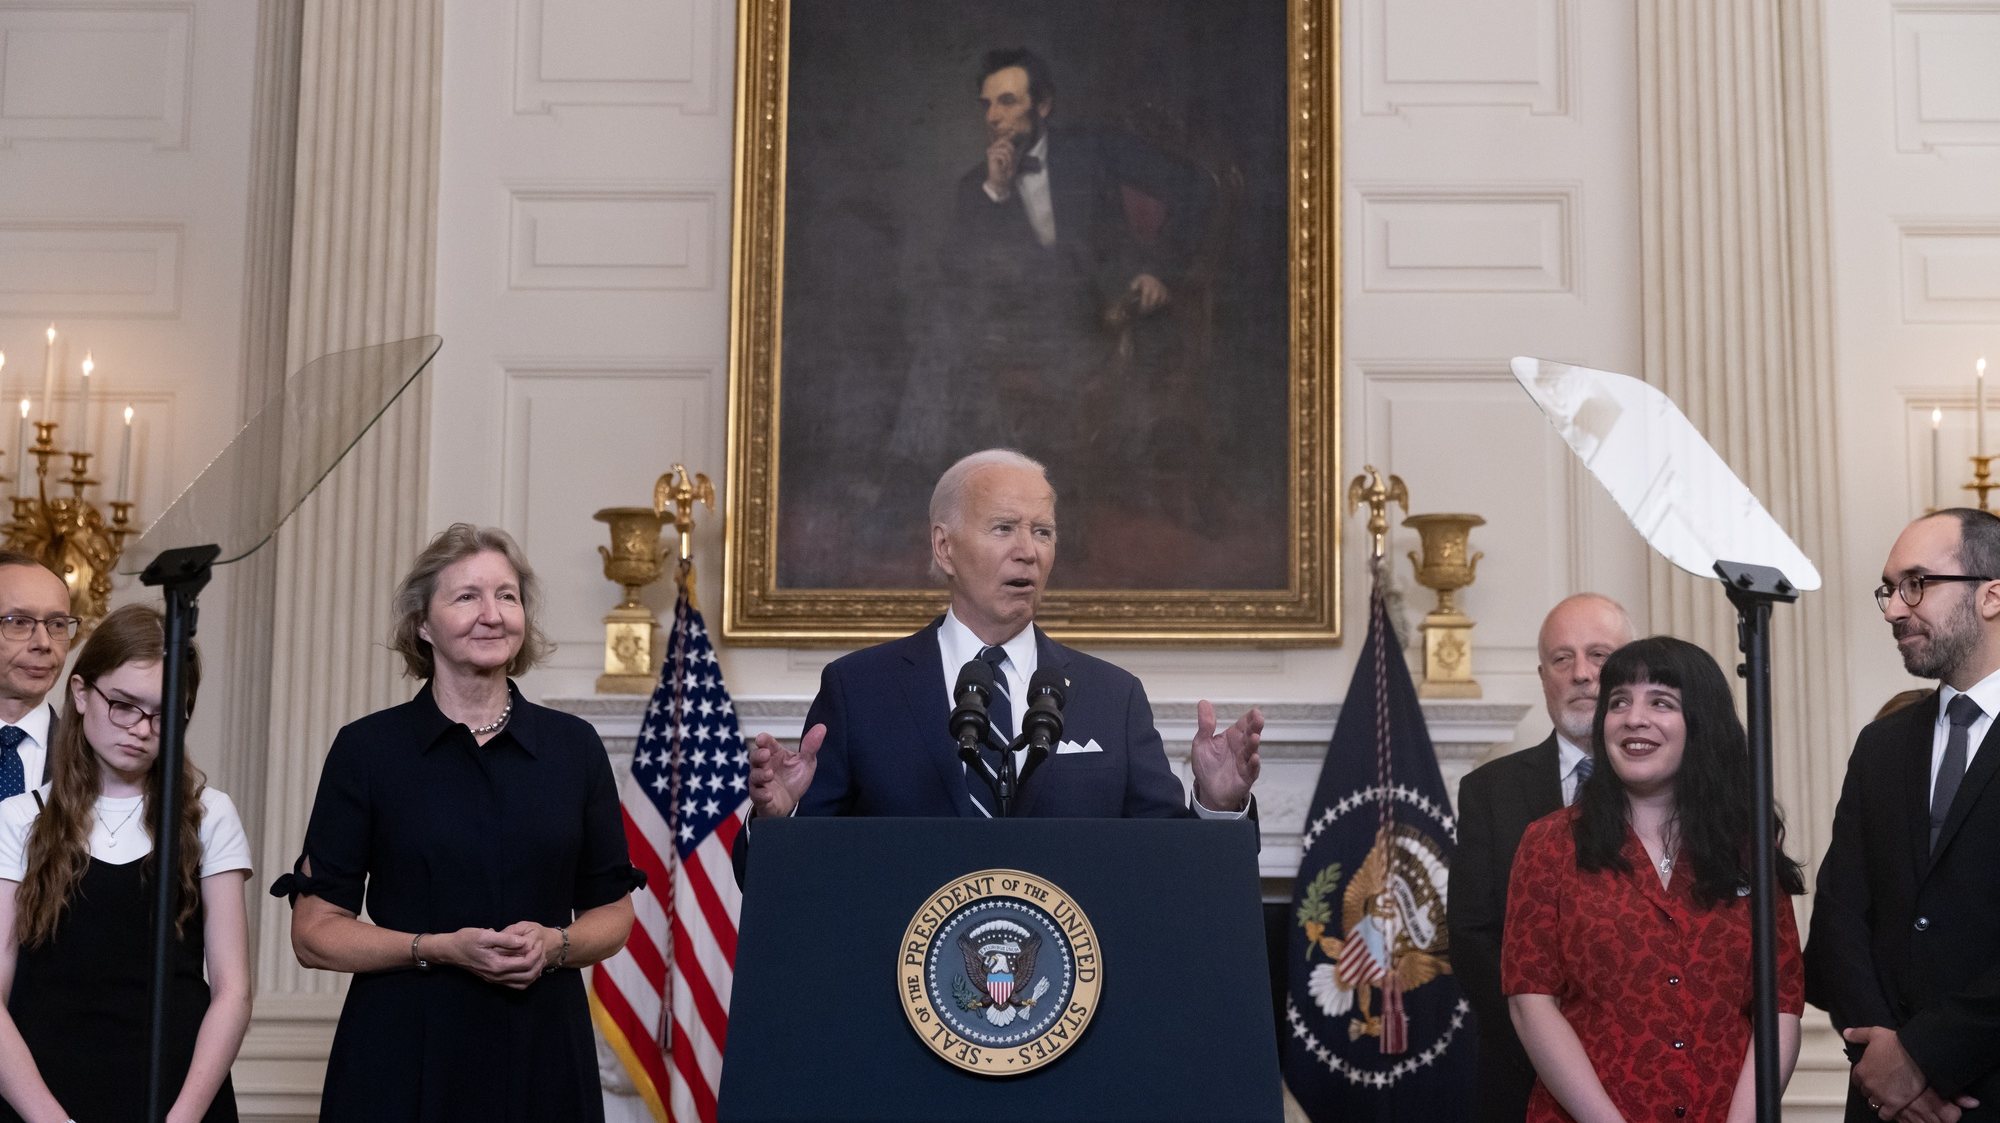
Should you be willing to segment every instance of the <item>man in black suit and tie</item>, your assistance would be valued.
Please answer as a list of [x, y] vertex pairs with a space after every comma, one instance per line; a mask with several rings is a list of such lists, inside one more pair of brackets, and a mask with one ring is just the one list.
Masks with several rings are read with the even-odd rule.
[[1520, 1123], [1536, 1076], [1513, 1027], [1501, 988], [1500, 961], [1509, 876], [1515, 852], [1528, 824], [1570, 803], [1591, 764], [1590, 742], [1600, 667], [1611, 653], [1634, 638], [1630, 617], [1616, 601], [1591, 592], [1563, 599], [1546, 617], [1538, 638], [1538, 672], [1553, 730], [1544, 742], [1486, 763], [1463, 778], [1458, 795], [1459, 841], [1449, 875], [1448, 914], [1452, 967], [1474, 1009], [1479, 1033], [1479, 1118], [1487, 1123]]
[[932, 563], [952, 593], [947, 613], [910, 637], [856, 651], [827, 665], [797, 751], [786, 750], [767, 734], [759, 734], [749, 756], [752, 815], [837, 814], [980, 817], [993, 813], [989, 791], [978, 777], [968, 776], [948, 727], [954, 682], [965, 664], [975, 659], [991, 663], [1002, 695], [993, 705], [995, 723], [1009, 740], [1036, 669], [1059, 669], [1068, 686], [1062, 742], [1021, 790], [1015, 814], [1039, 817], [1243, 816], [1260, 766], [1261, 713], [1253, 708], [1218, 734], [1212, 705], [1202, 700], [1190, 760], [1196, 783], [1192, 810], [1166, 759], [1143, 688], [1129, 672], [1048, 639], [1032, 622], [1056, 552], [1054, 494], [1041, 465], [1011, 450], [987, 450], [962, 458], [940, 477], [931, 504]]
[[1830, 1012], [1854, 1062], [1846, 1119], [1856, 1123], [1874, 1118], [1937, 1121], [2000, 1119], [2000, 781], [2000, 738], [1991, 735], [2000, 703], [2000, 519], [1982, 511], [1953, 508], [1915, 521], [1895, 540], [1876, 596], [1909, 673], [1941, 683], [1935, 695], [1863, 728], [1849, 761], [1826, 854], [1820, 867], [1805, 958], [1808, 1000]]

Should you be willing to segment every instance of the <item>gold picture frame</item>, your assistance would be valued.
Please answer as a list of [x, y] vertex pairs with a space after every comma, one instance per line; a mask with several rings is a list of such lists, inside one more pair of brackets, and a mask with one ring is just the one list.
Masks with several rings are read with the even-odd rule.
[[[924, 583], [924, 506], [939, 460], [920, 472], [890, 452], [887, 414], [929, 404], [898, 369], [914, 366], [885, 306], [918, 325], [946, 322], [924, 310], [922, 233], [903, 229], [905, 218], [947, 194], [941, 185], [979, 154], [922, 138], [977, 126], [975, 63], [981, 46], [1053, 38], [1060, 110], [1092, 100], [1149, 111], [1148, 81], [1164, 68], [1172, 85], [1271, 82], [1260, 128], [1226, 120], [1207, 129], [1265, 157], [1203, 181], [1204, 217], [1225, 213], [1209, 183], [1251, 187], [1224, 233], [1220, 253], [1249, 255], [1242, 245], [1283, 246], [1283, 261], [1212, 271], [1243, 290], [1181, 300], [1205, 313], [1212, 364], [1199, 369], [1194, 428], [1159, 425], [1135, 483], [1115, 458], [1095, 467], [1081, 459], [1117, 442], [1086, 437], [1057, 441], [1071, 467], [1054, 471], [1064, 546], [1036, 621], [1066, 641], [1207, 646], [1308, 646], [1340, 641], [1340, 209], [1338, 5], [1331, 0], [1213, 0], [1285, 62], [1282, 80], [1213, 46], [1213, 29], [1171, 26], [1173, 19], [1202, 19], [1203, 5], [1149, 6], [1146, 25], [1116, 25], [1139, 5], [1104, 5], [1096, 24], [1087, 0], [744, 0], [739, 19], [723, 628], [731, 642], [772, 645], [852, 645], [911, 633], [944, 607], [944, 591]], [[1196, 558], [1240, 567], [1250, 580], [1179, 579], [1204, 572]], [[1126, 399], [1112, 398], [1098, 430], [1125, 440]], [[1149, 512], [1109, 526], [1131, 502], [1105, 481], [1141, 489]], [[1237, 355], [1271, 355], [1257, 380], [1225, 368]], [[1091, 560], [1079, 587], [1064, 583], [1073, 540]], [[1040, 414], [1060, 428], [1085, 406]], [[939, 440], [937, 423], [895, 426]], [[1158, 353], [1178, 363], [1189, 349], [1177, 340]], [[1181, 465], [1172, 439], [1203, 449]], [[984, 393], [977, 381], [953, 383], [952, 395]], [[833, 201], [843, 176], [864, 184]], [[1259, 303], [1243, 294], [1253, 282], [1272, 297]], [[1134, 383], [1165, 397], [1164, 382]], [[1214, 50], [1215, 67], [1188, 51]], [[1134, 569], [1157, 555], [1159, 572]]]

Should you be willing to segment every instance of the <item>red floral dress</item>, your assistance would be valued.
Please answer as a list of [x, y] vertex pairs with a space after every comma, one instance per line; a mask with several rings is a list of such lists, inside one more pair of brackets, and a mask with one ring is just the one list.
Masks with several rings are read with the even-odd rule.
[[[1748, 895], [1705, 910], [1692, 901], [1692, 871], [1678, 866], [1664, 889], [1636, 835], [1628, 827], [1623, 852], [1632, 869], [1625, 873], [1577, 869], [1571, 807], [1542, 818], [1527, 828], [1512, 868], [1503, 945], [1502, 984], [1504, 993], [1555, 996], [1608, 1094], [1628, 1123], [1724, 1120], [1747, 1055], [1754, 1001], [1751, 959], [1751, 912]], [[1797, 930], [1789, 897], [1782, 897], [1777, 916], [1779, 1010], [1796, 1015], [1803, 1011], [1803, 975]], [[1526, 1113], [1529, 1121], [1566, 1121], [1571, 1118], [1538, 1079]]]

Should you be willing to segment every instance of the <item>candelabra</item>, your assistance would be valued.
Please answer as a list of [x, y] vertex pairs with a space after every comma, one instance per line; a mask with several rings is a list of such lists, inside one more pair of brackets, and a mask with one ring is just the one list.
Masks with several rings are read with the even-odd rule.
[[[89, 475], [93, 454], [85, 450], [58, 450], [54, 441], [57, 422], [34, 421], [36, 441], [27, 451], [35, 457], [35, 481], [32, 495], [18, 482], [10, 521], [5, 529], [7, 547], [38, 559], [63, 577], [70, 589], [71, 612], [82, 620], [86, 633], [106, 614], [111, 591], [111, 576], [127, 539], [139, 529], [132, 523], [133, 503], [123, 499], [109, 501], [109, 521], [84, 492], [102, 482]], [[62, 471], [61, 456], [69, 460], [68, 474], [51, 479], [51, 469]], [[51, 483], [70, 492], [50, 496]]]

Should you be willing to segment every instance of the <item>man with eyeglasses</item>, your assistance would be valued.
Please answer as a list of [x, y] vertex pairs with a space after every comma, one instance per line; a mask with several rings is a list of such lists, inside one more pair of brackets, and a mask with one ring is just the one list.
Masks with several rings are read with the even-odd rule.
[[1934, 695], [1864, 727], [1851, 756], [1818, 881], [1806, 953], [1807, 998], [1829, 1011], [1854, 1063], [1845, 1119], [1855, 1123], [1880, 1117], [1925, 1123], [2000, 1119], [2000, 781], [2000, 736], [1992, 735], [2000, 703], [2000, 518], [1972, 509], [1949, 509], [1910, 523], [1893, 545], [1875, 596], [1909, 673], [1941, 683]]
[[69, 593], [65, 582], [36, 559], [18, 552], [0, 550], [0, 724], [0, 796], [0, 800], [46, 782], [46, 754], [56, 726], [55, 712], [45, 699], [58, 682], [79, 620], [71, 614]]

